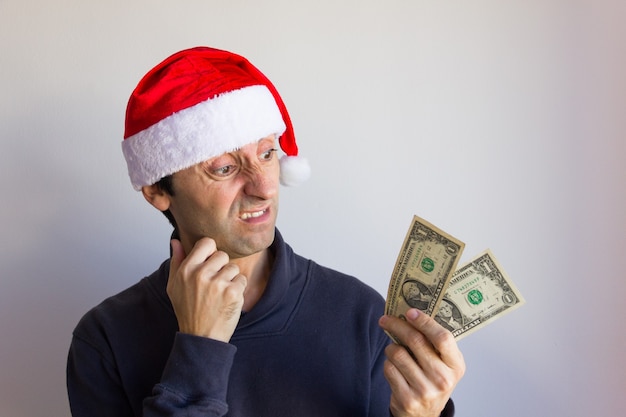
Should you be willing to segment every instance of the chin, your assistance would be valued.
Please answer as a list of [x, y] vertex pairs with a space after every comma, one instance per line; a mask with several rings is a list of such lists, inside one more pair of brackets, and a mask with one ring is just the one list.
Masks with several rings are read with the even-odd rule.
[[242, 239], [234, 243], [231, 253], [228, 255], [234, 258], [241, 258], [253, 255], [263, 251], [269, 248], [273, 242], [275, 237], [275, 232], [273, 228], [271, 232], [259, 233], [251, 238], [246, 239]]

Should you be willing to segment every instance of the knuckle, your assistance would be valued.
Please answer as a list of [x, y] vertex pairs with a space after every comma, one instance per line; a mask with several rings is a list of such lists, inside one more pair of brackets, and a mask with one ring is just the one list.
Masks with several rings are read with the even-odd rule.
[[174, 276], [180, 277], [184, 277], [189, 275], [192, 268], [188, 262], [183, 261], [179, 267], [177, 272]]
[[435, 409], [440, 402], [441, 400], [439, 393], [432, 390], [427, 390], [424, 394], [422, 398], [423, 407], [427, 409]]
[[243, 299], [243, 289], [241, 286], [235, 285], [228, 285], [224, 290], [224, 295], [225, 299], [237, 302]]
[[218, 277], [229, 282], [236, 277], [239, 273], [239, 268], [236, 264], [228, 263], [223, 266], [222, 266], [220, 270], [215, 273], [216, 277]]
[[406, 339], [406, 343], [413, 348], [417, 348], [422, 346], [428, 343], [427, 339], [426, 339], [422, 333], [415, 331], [413, 331], [408, 335]]
[[219, 251], [215, 251], [210, 257], [210, 260], [223, 266], [229, 264], [230, 259], [227, 253], [222, 251], [217, 250]]
[[220, 298], [223, 291], [222, 290], [219, 284], [220, 283], [211, 282], [206, 286], [205, 293], [206, 294], [208, 295], [210, 300], [214, 300]]
[[451, 392], [456, 384], [455, 379], [450, 376], [439, 373], [433, 375], [432, 380], [434, 385], [439, 391], [444, 392]]
[[233, 277], [231, 281], [232, 285], [240, 291], [243, 292], [247, 286], [248, 282], [247, 277], [243, 275], [238, 273]]
[[398, 345], [389, 345], [386, 352], [388, 358], [392, 361], [396, 363], [400, 363], [407, 360], [410, 356], [406, 348]]
[[235, 276], [239, 274], [240, 270], [239, 266], [233, 263], [228, 263], [222, 268], [224, 269]]
[[[400, 409], [405, 410], [406, 415], [419, 415], [423, 411], [423, 407], [421, 403], [416, 399], [412, 396], [408, 397], [405, 397], [398, 400]], [[426, 399], [422, 398], [422, 402]]]
[[444, 329], [443, 330], [437, 333], [434, 337], [434, 342], [437, 346], [440, 345], [445, 345], [449, 344], [454, 343], [455, 339], [451, 332], [448, 331]]

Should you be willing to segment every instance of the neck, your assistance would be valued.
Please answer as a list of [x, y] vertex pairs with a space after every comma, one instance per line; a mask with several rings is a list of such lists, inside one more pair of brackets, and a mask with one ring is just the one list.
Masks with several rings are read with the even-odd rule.
[[231, 262], [238, 266], [241, 274], [247, 278], [247, 285], [244, 294], [244, 300], [243, 311], [248, 312], [254, 307], [261, 297], [267, 285], [273, 262], [273, 257], [269, 249], [264, 250], [244, 258], [231, 259]]

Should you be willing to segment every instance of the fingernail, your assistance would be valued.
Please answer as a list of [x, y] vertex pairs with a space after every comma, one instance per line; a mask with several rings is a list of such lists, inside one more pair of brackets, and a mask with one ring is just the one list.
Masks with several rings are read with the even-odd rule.
[[415, 309], [411, 309], [406, 312], [406, 317], [411, 320], [414, 320], [419, 316], [420, 312], [419, 310]]

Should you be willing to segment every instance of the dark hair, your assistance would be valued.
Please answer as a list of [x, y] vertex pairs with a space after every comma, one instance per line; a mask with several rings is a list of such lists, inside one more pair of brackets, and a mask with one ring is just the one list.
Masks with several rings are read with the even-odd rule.
[[[173, 184], [173, 175], [167, 175], [159, 180], [156, 184], [158, 188], [171, 196], [175, 195]], [[172, 226], [177, 230], [177, 226], [173, 216], [169, 209], [162, 212], [169, 221]]]

